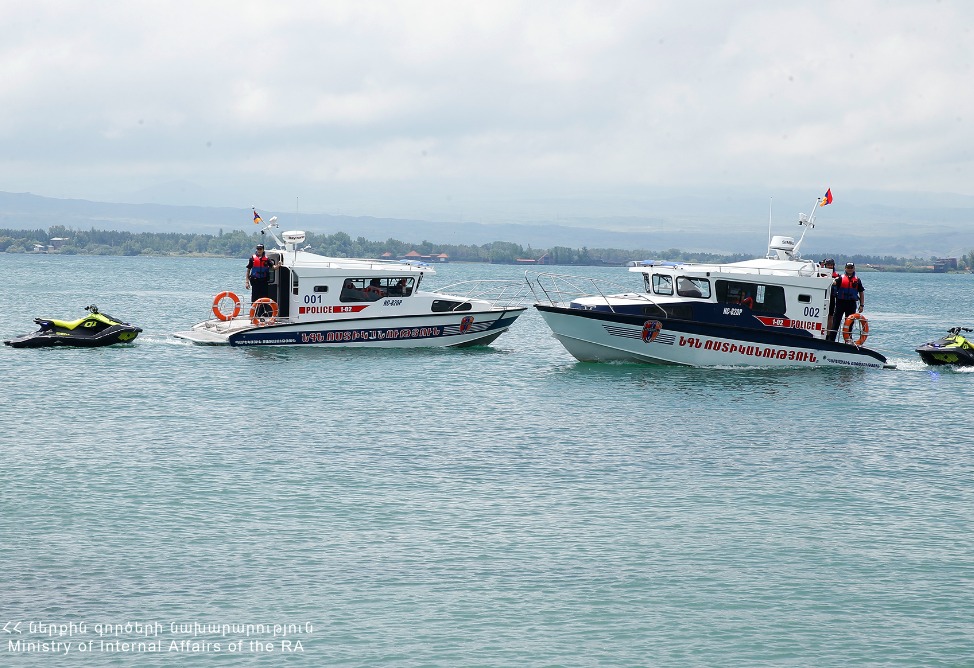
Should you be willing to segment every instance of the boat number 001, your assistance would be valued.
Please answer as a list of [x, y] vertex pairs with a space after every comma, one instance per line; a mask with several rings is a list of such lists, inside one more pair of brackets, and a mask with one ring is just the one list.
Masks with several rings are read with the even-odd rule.
[[809, 317], [818, 318], [820, 314], [820, 309], [815, 307], [804, 307], [804, 316]]
[[303, 299], [305, 304], [316, 304], [316, 303], [320, 304], [322, 301], [322, 296], [316, 294], [314, 295], [304, 295]]

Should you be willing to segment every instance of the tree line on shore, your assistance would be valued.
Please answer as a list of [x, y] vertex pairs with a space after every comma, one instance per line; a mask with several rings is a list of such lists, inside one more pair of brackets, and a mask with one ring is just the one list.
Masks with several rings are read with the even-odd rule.
[[[544, 264], [593, 266], [602, 265], [622, 265], [633, 260], [655, 259], [691, 262], [730, 262], [750, 259], [750, 255], [691, 252], [673, 248], [662, 250], [554, 247], [539, 249], [510, 242], [497, 241], [480, 245], [438, 244], [425, 240], [417, 244], [390, 238], [385, 241], [371, 241], [361, 236], [355, 239], [343, 231], [328, 235], [309, 232], [304, 243], [314, 252], [331, 257], [359, 257], [376, 258], [388, 253], [397, 259], [413, 251], [425, 256], [446, 254], [450, 261], [513, 264], [544, 259]], [[106, 230], [79, 230], [54, 225], [48, 229], [20, 230], [0, 229], [0, 253], [29, 253], [41, 248], [48, 252], [81, 255], [153, 255], [239, 257], [248, 257], [256, 244], [267, 239], [259, 233], [235, 230], [226, 233], [206, 234], [114, 231]], [[869, 265], [890, 270], [909, 271], [927, 267], [933, 262], [931, 258], [855, 255], [841, 257], [841, 261], [853, 261], [859, 266]], [[974, 249], [958, 260], [958, 269], [974, 269]]]

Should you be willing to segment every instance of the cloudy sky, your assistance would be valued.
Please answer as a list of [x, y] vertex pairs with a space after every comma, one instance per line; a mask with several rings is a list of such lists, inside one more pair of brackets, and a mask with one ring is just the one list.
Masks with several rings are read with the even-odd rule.
[[70, 2], [5, 0], [1, 5], [0, 77], [5, 98], [0, 110], [0, 190], [49, 196], [120, 201], [181, 198], [183, 203], [361, 215], [444, 216], [491, 223], [591, 206], [609, 216], [618, 203], [642, 193], [728, 188], [772, 192], [777, 188], [806, 189], [810, 200], [830, 186], [836, 191], [946, 192], [974, 196], [974, 3], [958, 1], [619, 1], [281, 1]]

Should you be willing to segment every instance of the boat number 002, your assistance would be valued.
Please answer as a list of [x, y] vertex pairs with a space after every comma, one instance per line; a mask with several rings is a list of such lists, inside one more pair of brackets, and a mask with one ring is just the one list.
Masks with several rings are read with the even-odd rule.
[[322, 301], [322, 296], [316, 294], [314, 295], [304, 295], [303, 299], [305, 304], [320, 304]]
[[804, 316], [809, 317], [818, 318], [820, 314], [820, 309], [816, 307], [804, 307]]

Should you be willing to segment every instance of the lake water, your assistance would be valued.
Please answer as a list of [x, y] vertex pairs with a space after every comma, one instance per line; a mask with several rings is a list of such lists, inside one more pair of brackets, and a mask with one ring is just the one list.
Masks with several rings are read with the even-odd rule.
[[[574, 362], [532, 308], [490, 347], [459, 350], [240, 349], [192, 346], [169, 335], [208, 316], [212, 295], [228, 287], [243, 295], [243, 260], [0, 255], [2, 339], [33, 330], [33, 316], [76, 318], [89, 303], [146, 329], [134, 345], [90, 350], [1, 348], [0, 587], [0, 665], [175, 665], [181, 653], [198, 655], [195, 666], [264, 663], [317, 666], [730, 666], [974, 665], [974, 374], [925, 366], [912, 349], [957, 324], [974, 325], [974, 275], [863, 274], [873, 346], [899, 367], [895, 370], [696, 369]], [[425, 285], [439, 286], [474, 278], [519, 278], [515, 266], [445, 265]], [[561, 269], [611, 278], [636, 285], [624, 269]]]

